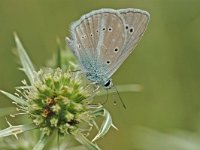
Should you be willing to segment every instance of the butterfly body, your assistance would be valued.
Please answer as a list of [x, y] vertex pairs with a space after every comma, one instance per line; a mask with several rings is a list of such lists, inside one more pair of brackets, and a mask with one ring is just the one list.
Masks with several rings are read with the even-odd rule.
[[110, 88], [112, 86], [112, 82], [111, 77], [133, 50], [142, 36], [145, 30], [149, 20], [149, 14], [145, 11], [137, 9], [121, 9], [117, 10], [111, 9], [99, 9], [91, 12], [83, 16], [77, 21], [72, 24], [71, 29], [71, 38], [67, 38], [68, 44], [78, 61], [80, 65], [82, 72], [86, 75], [87, 79], [106, 88]]
[[109, 84], [107, 83], [111, 83], [111, 79], [107, 78], [107, 75], [104, 73], [109, 70], [108, 66], [103, 63], [102, 62], [95, 59], [93, 58], [95, 57], [89, 56], [82, 56], [80, 60], [80, 62], [84, 67], [85, 65], [84, 70], [84, 72], [88, 80], [92, 81], [93, 83], [102, 85], [106, 88], [111, 88], [109, 87], [113, 84]]

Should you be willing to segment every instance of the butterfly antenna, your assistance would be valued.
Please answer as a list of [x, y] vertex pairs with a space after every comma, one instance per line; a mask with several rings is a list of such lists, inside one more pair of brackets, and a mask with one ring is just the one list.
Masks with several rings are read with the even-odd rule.
[[106, 100], [101, 104], [103, 105], [107, 103], [108, 99], [108, 89], [106, 89], [106, 94], [107, 92], [106, 96]]
[[127, 108], [120, 95], [116, 87], [113, 85], [113, 86], [115, 89], [117, 93], [122, 104], [125, 110]]

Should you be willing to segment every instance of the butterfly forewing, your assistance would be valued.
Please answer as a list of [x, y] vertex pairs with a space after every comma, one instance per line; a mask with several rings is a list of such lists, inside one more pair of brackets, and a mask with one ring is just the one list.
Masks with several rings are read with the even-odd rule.
[[[125, 44], [126, 33], [124, 27], [124, 21], [121, 17], [119, 12], [115, 10], [109, 9], [100, 9], [102, 10], [93, 11], [90, 13], [85, 15], [78, 21], [73, 24], [71, 29], [72, 31], [72, 38], [74, 47], [73, 50], [75, 54], [78, 58], [80, 63], [84, 63], [85, 61], [84, 57], [87, 57], [87, 63], [94, 63], [95, 60], [97, 64], [101, 63], [106, 66], [112, 66], [112, 64], [116, 63], [118, 57], [123, 48], [124, 42]], [[85, 64], [82, 64], [85, 70], [90, 72]], [[100, 73], [105, 74], [106, 70], [99, 70]], [[99, 68], [91, 68], [94, 69], [101, 69]], [[88, 57], [92, 57], [93, 58], [88, 58]], [[98, 65], [94, 66], [97, 67]]]
[[111, 67], [107, 73], [109, 77], [117, 70], [124, 61], [130, 54], [134, 49], [141, 38], [146, 29], [149, 20], [149, 16], [148, 12], [142, 10], [136, 9], [123, 9], [119, 10], [120, 13], [125, 22], [124, 27], [126, 34], [126, 40], [124, 44], [123, 49], [117, 59], [118, 61], [112, 66]]

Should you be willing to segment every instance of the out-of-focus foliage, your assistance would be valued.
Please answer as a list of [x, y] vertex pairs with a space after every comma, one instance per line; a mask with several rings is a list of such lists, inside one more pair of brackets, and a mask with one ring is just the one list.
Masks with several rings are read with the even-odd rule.
[[134, 134], [133, 141], [133, 148], [145, 150], [189, 150], [199, 150], [200, 148], [199, 139], [200, 141], [200, 136], [198, 133], [186, 131], [175, 129], [163, 132], [161, 132], [154, 130], [146, 128], [143, 128], [139, 127], [141, 128], [136, 128], [133, 130]]

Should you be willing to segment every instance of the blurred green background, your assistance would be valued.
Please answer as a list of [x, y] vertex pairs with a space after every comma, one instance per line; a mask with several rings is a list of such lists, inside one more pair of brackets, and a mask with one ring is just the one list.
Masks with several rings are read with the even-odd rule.
[[[52, 57], [52, 53], [56, 50], [56, 38], [59, 37], [63, 45], [65, 44], [64, 38], [69, 35], [69, 27], [72, 22], [80, 18], [80, 16], [95, 9], [104, 8], [115, 8], [113, 9], [133, 7], [147, 10], [151, 15], [151, 19], [147, 30], [134, 52], [113, 76], [114, 85], [136, 83], [143, 85], [143, 91], [135, 93], [119, 93], [128, 107], [125, 111], [121, 105], [116, 107], [110, 102], [106, 106], [112, 115], [114, 123], [119, 129], [119, 131], [111, 130], [104, 138], [99, 140], [98, 143], [102, 149], [109, 150], [113, 149], [118, 150], [150, 150], [151, 143], [147, 148], [142, 147], [147, 141], [140, 137], [141, 146], [136, 143], [137, 135], [135, 131], [136, 127], [141, 126], [155, 130], [157, 132], [168, 132], [170, 130], [180, 130], [184, 131], [184, 135], [191, 132], [199, 137], [200, 125], [200, 0], [0, 0], [0, 89], [7, 91], [14, 92], [14, 87], [21, 85], [21, 80], [25, 77], [23, 73], [17, 69], [17, 58], [13, 55], [12, 50], [15, 46], [13, 38], [13, 32], [16, 31], [25, 47], [33, 62], [38, 66], [44, 66], [48, 60]], [[0, 97], [0, 107], [8, 107], [13, 105], [7, 98], [1, 94]], [[162, 148], [154, 148], [151, 150], [164, 150], [164, 143]], [[0, 121], [0, 127], [5, 126], [5, 121]], [[109, 99], [113, 99], [111, 94]], [[156, 145], [155, 141], [151, 141]], [[200, 149], [198, 146], [196, 150]]]

